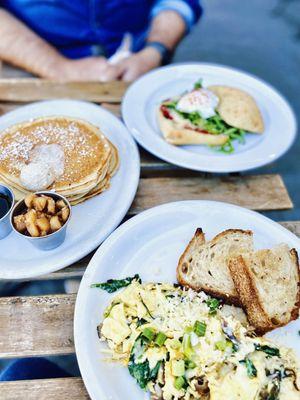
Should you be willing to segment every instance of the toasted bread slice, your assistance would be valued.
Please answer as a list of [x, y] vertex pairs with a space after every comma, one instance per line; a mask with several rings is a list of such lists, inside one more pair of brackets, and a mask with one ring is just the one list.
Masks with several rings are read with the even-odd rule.
[[205, 239], [204, 234], [199, 227], [189, 244], [180, 258], [177, 268], [177, 278], [179, 283], [195, 290], [202, 290], [211, 295], [222, 299], [228, 303], [236, 305], [241, 305], [240, 299], [236, 290], [228, 268], [228, 260], [235, 255], [239, 255], [245, 252], [253, 250], [253, 235], [251, 231], [247, 231], [236, 229], [230, 229], [223, 232], [214, 237], [211, 241], [205, 243]]
[[204, 144], [214, 146], [221, 145], [225, 144], [228, 140], [228, 135], [220, 134], [219, 135], [213, 134], [202, 133], [194, 130], [192, 125], [189, 121], [186, 121], [178, 116], [176, 119], [169, 119], [164, 116], [160, 109], [158, 111], [158, 120], [159, 126], [163, 134], [166, 141], [171, 144], [178, 145], [200, 145]]
[[298, 318], [299, 314], [300, 300], [300, 276], [298, 258], [297, 253], [295, 249], [290, 250], [287, 245], [279, 245], [272, 249], [258, 251], [238, 256], [229, 260], [229, 267], [234, 284], [241, 301], [243, 307], [247, 314], [250, 324], [254, 326], [256, 330], [260, 335], [278, 327], [286, 325], [290, 321]]

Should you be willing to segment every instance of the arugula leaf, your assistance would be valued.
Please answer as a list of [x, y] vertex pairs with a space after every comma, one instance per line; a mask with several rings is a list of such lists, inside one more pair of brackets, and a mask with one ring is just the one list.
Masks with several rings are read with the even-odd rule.
[[238, 361], [242, 364], [245, 364], [246, 366], [248, 378], [252, 378], [257, 376], [257, 370], [253, 363], [249, 358], [245, 358], [244, 360]]
[[194, 89], [198, 89], [202, 88], [202, 84], [203, 80], [201, 77], [196, 83], [195, 81], [194, 88]]
[[120, 280], [114, 279], [110, 279], [107, 281], [103, 283], [99, 283], [93, 284], [92, 283], [91, 288], [99, 288], [104, 290], [108, 292], [108, 293], [112, 293], [120, 289], [121, 288], [126, 287], [131, 284], [133, 280], [137, 280], [140, 284], [141, 283], [141, 279], [138, 274], [137, 274], [132, 277], [128, 277]]
[[280, 357], [280, 352], [278, 348], [274, 348], [267, 345], [265, 345], [255, 344], [255, 350], [258, 351], [262, 351], [266, 353], [267, 355], [271, 356], [275, 356]]

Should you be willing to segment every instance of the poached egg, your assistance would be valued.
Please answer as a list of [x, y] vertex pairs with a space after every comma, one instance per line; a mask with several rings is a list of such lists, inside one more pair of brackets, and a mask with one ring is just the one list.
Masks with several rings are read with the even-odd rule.
[[178, 102], [176, 106], [177, 110], [181, 112], [187, 113], [198, 112], [202, 118], [207, 119], [217, 114], [215, 110], [219, 102], [218, 97], [212, 92], [207, 89], [201, 88], [200, 89], [196, 89], [183, 95]]

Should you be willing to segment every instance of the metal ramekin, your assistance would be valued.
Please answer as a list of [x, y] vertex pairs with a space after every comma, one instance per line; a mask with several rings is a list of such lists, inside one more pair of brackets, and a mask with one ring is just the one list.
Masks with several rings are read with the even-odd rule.
[[10, 217], [14, 204], [15, 198], [13, 193], [11, 189], [8, 187], [4, 185], [0, 184], [0, 193], [10, 198], [11, 202], [11, 206], [9, 210], [7, 212], [0, 220], [0, 240], [4, 238], [11, 232], [12, 228], [10, 222]]
[[20, 200], [13, 208], [10, 216], [10, 220], [11, 226], [15, 233], [22, 237], [26, 239], [31, 243], [37, 248], [41, 250], [51, 250], [59, 246], [64, 242], [66, 234], [67, 226], [70, 220], [72, 211], [71, 206], [69, 202], [65, 197], [54, 192], [48, 191], [41, 191], [33, 193], [39, 195], [43, 194], [53, 198], [55, 200], [63, 200], [69, 208], [70, 213], [68, 219], [60, 229], [52, 233], [45, 236], [35, 237], [27, 236], [16, 230], [13, 223], [13, 217], [20, 214], [19, 210], [23, 210], [26, 206], [25, 205], [24, 199]]

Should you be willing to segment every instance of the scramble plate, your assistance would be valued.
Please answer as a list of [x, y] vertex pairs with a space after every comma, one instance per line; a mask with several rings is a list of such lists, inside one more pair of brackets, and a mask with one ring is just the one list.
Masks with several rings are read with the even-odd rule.
[[[224, 203], [205, 201], [188, 201], [166, 204], [146, 211], [126, 222], [111, 235], [96, 253], [89, 265], [82, 280], [76, 303], [74, 332], [76, 351], [81, 372], [88, 391], [92, 399], [107, 398], [117, 400], [133, 398], [139, 400], [143, 400], [145, 395], [130, 375], [126, 367], [118, 364], [105, 361], [102, 351], [107, 349], [107, 345], [99, 340], [96, 327], [103, 321], [103, 315], [106, 308], [114, 298], [114, 295], [90, 286], [97, 282], [104, 282], [111, 278], [121, 279], [139, 274], [143, 282], [155, 282], [176, 283], [176, 268], [178, 260], [197, 227], [202, 227], [209, 239], [225, 229], [236, 228], [248, 229], [254, 231], [254, 245], [256, 249], [267, 248], [283, 242], [299, 251], [300, 247], [299, 239], [280, 225], [257, 213], [239, 207]], [[299, 340], [300, 321], [297, 320], [280, 329], [275, 330], [266, 336], [280, 346], [286, 346], [294, 349], [300, 358]]]

